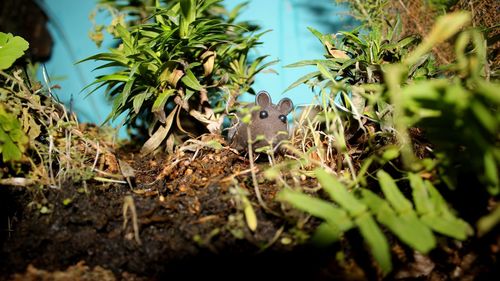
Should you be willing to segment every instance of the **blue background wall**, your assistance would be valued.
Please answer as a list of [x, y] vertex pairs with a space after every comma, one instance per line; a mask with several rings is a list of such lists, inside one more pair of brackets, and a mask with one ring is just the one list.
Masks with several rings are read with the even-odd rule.
[[[318, 40], [308, 31], [307, 27], [311, 26], [324, 33], [333, 33], [351, 28], [354, 24], [352, 20], [347, 14], [347, 9], [339, 5], [333, 0], [250, 0], [247, 8], [243, 10], [240, 19], [249, 20], [258, 24], [265, 30], [273, 30], [261, 37], [263, 44], [255, 51], [259, 55], [270, 54], [269, 60], [280, 59], [279, 63], [271, 67], [280, 74], [264, 73], [257, 76], [254, 87], [256, 91], [267, 90], [275, 101], [285, 96], [292, 98], [295, 104], [312, 103], [313, 93], [304, 85], [283, 94], [284, 90], [297, 79], [311, 70], [304, 68], [283, 68], [283, 66], [305, 59], [323, 58], [324, 50]], [[56, 90], [57, 97], [73, 110], [77, 112], [81, 121], [86, 122], [102, 123], [110, 111], [110, 107], [103, 93], [96, 93], [87, 97], [81, 91], [84, 86], [92, 82], [96, 74], [92, 69], [100, 64], [93, 62], [86, 62], [82, 64], [74, 65], [76, 61], [105, 50], [110, 44], [111, 38], [107, 37], [102, 47], [98, 49], [88, 37], [88, 33], [92, 26], [88, 17], [95, 5], [95, 1], [46, 0], [42, 2], [51, 20], [49, 27], [55, 39], [52, 59], [45, 65], [53, 84], [59, 84], [62, 90]], [[230, 9], [244, 1], [236, 0], [225, 0], [224, 4]], [[98, 17], [98, 21], [106, 20]], [[252, 97], [243, 97], [247, 100]]]

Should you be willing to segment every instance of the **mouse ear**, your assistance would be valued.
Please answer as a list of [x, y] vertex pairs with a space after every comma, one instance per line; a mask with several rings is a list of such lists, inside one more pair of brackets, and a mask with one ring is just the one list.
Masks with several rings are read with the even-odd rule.
[[282, 113], [286, 115], [288, 114], [292, 111], [293, 107], [293, 102], [288, 98], [284, 98], [280, 100], [278, 104], [278, 110]]
[[265, 91], [261, 91], [257, 94], [255, 103], [261, 107], [264, 108], [270, 106], [272, 102], [271, 99], [270, 95]]

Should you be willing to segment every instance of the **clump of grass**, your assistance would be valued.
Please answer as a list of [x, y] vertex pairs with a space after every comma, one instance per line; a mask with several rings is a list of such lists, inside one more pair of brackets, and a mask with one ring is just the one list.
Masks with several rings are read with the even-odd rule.
[[18, 169], [8, 176], [20, 176], [16, 181], [12, 182], [12, 178], [4, 180], [3, 183], [23, 183], [33, 185], [48, 186], [59, 189], [65, 182], [84, 182], [95, 177], [95, 172], [108, 168], [113, 163], [105, 163], [113, 160], [111, 150], [114, 145], [114, 138], [112, 132], [104, 130], [92, 125], [79, 124], [75, 115], [67, 111], [65, 107], [50, 95], [50, 90], [33, 81], [27, 84], [28, 78], [22, 75], [22, 69], [15, 69], [5, 72], [0, 72], [2, 85], [0, 94], [6, 108], [19, 122], [20, 128], [27, 138], [26, 145], [22, 155], [17, 159]]
[[[111, 129], [102, 128], [89, 124], [79, 124], [76, 115], [68, 111], [65, 106], [57, 101], [52, 94], [52, 88], [48, 78], [44, 81], [45, 87], [39, 82], [31, 78], [26, 69], [33, 67], [28, 64], [24, 64], [20, 59], [16, 65], [12, 63], [0, 71], [0, 139], [0, 185], [25, 187], [43, 195], [44, 187], [59, 189], [69, 186], [80, 185], [79, 191], [83, 192], [87, 191], [87, 181], [111, 182], [116, 181], [123, 181], [118, 164], [113, 152], [115, 145], [114, 133]], [[44, 200], [35, 203], [42, 213], [48, 213], [53, 203]], [[63, 204], [71, 204], [71, 198], [64, 198]]]

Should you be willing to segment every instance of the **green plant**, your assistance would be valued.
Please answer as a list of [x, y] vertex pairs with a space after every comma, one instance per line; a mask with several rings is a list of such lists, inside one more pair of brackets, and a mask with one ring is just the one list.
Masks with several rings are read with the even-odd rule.
[[457, 0], [427, 0], [426, 2], [434, 8], [434, 9], [438, 10], [442, 10], [446, 11], [447, 10], [458, 2]]
[[357, 227], [369, 246], [374, 257], [377, 261], [386, 275], [392, 268], [389, 244], [377, 222], [385, 226], [403, 242], [422, 253], [427, 253], [436, 246], [436, 240], [433, 231], [462, 241], [472, 234], [472, 228], [464, 221], [454, 216], [440, 194], [430, 181], [424, 180], [416, 174], [408, 173], [409, 183], [413, 191], [413, 201], [415, 206], [403, 195], [393, 179], [385, 172], [381, 170], [376, 174], [385, 200], [367, 188], [358, 189], [356, 193], [351, 193], [345, 185], [322, 169], [316, 169], [315, 175], [323, 188], [334, 203], [321, 199], [308, 196], [299, 191], [285, 189], [280, 192], [278, 198], [301, 210], [302, 210], [325, 221], [319, 226], [313, 239], [322, 244], [333, 243], [341, 238], [342, 233]]
[[[340, 32], [338, 36], [324, 35], [310, 29], [326, 48], [326, 59], [301, 61], [290, 67], [316, 66], [317, 70], [298, 79], [290, 88], [303, 83], [318, 91], [321, 104], [313, 118], [301, 120], [292, 141], [299, 148], [291, 148], [295, 159], [266, 171], [269, 179], [283, 180], [280, 171], [293, 170], [287, 174], [316, 177], [333, 202], [306, 195], [299, 191], [285, 188], [279, 198], [306, 212], [324, 220], [314, 236], [324, 243], [336, 241], [348, 230], [358, 228], [384, 272], [390, 271], [389, 245], [380, 229], [380, 225], [389, 230], [403, 242], [423, 254], [437, 246], [436, 233], [464, 241], [473, 231], [469, 224], [454, 215], [451, 207], [454, 203], [453, 196], [445, 197], [459, 189], [496, 197], [499, 192], [499, 178], [500, 152], [498, 145], [500, 138], [500, 83], [491, 80], [486, 55], [486, 41], [481, 33], [474, 29], [464, 29], [470, 19], [469, 13], [459, 12], [440, 17], [428, 35], [420, 41], [412, 37], [398, 39], [398, 23], [387, 29], [388, 40], [377, 30], [370, 30], [364, 36], [357, 32]], [[453, 64], [436, 68], [431, 48], [454, 36], [456, 60]], [[477, 232], [483, 235], [499, 222], [498, 208], [477, 222]], [[409, 131], [420, 131], [419, 141]], [[313, 174], [309, 171], [312, 167], [320, 167]], [[337, 174], [337, 180], [328, 174]], [[411, 188], [411, 194], [402, 191]]]
[[12, 34], [0, 32], [0, 70], [4, 70], [10, 68], [16, 60], [23, 56], [25, 51], [27, 50], [29, 46], [28, 42], [21, 37], [17, 36], [13, 36]]
[[26, 149], [28, 142], [28, 138], [24, 132], [21, 128], [21, 125], [15, 114], [6, 113], [4, 106], [0, 104], [0, 154], [2, 155], [2, 159], [3, 163], [7, 163], [13, 161], [17, 161], [21, 160], [22, 156]]
[[[365, 119], [374, 120], [383, 127], [395, 129], [399, 138], [405, 163], [415, 169], [419, 169], [411, 148], [407, 128], [416, 127], [423, 129], [434, 148], [434, 156], [440, 163], [440, 167], [446, 170], [442, 175], [451, 188], [456, 187], [456, 175], [465, 172], [474, 176], [493, 194], [498, 194], [499, 190], [498, 166], [500, 162], [499, 151], [496, 145], [498, 141], [499, 115], [498, 83], [488, 81], [485, 68], [486, 54], [483, 36], [478, 32], [473, 30], [462, 32], [458, 37], [456, 43], [457, 63], [447, 67], [448, 75], [456, 75], [450, 78], [444, 77], [444, 73], [435, 67], [428, 53], [433, 46], [455, 34], [468, 20], [468, 14], [457, 14], [444, 16], [424, 40], [411, 54], [406, 50], [411, 39], [404, 39], [395, 44], [388, 43], [381, 45], [371, 37], [366, 43], [351, 33], [345, 33], [344, 44], [337, 44], [341, 49], [336, 51], [342, 54], [357, 54], [352, 56], [334, 57], [330, 48], [328, 59], [299, 62], [291, 66], [316, 65], [318, 70], [299, 79], [292, 87], [304, 82], [328, 92], [332, 100], [341, 92], [346, 111], [357, 120]], [[396, 55], [391, 56], [395, 63], [384, 60], [388, 44], [392, 47]], [[334, 44], [326, 40], [328, 37], [315, 32], [326, 47]], [[333, 102], [330, 106], [339, 107], [339, 102]]]
[[[7, 71], [0, 71], [0, 146], [2, 170], [3, 174], [0, 181], [1, 185], [13, 185], [28, 186], [33, 185], [59, 187], [66, 181], [81, 182], [85, 185], [87, 180], [97, 179], [96, 172], [101, 172], [104, 168], [115, 163], [108, 163], [111, 158], [108, 148], [112, 145], [112, 132], [78, 124], [76, 116], [68, 113], [62, 104], [58, 103], [50, 94], [50, 89], [42, 88], [38, 82], [24, 76], [21, 68]], [[15, 161], [15, 166], [6, 164]]]
[[[50, 84], [46, 81], [48, 88], [42, 88], [39, 82], [26, 75], [28, 71], [22, 69], [21, 67], [29, 68], [34, 66], [20, 64], [14, 65], [15, 61], [20, 58], [28, 47], [28, 43], [20, 37], [9, 34], [0, 33], [0, 164], [0, 184], [26, 186], [34, 185], [60, 187], [63, 182], [70, 180], [85, 183], [86, 180], [98, 178], [95, 175], [97, 163], [101, 168], [105, 164], [102, 155], [109, 156], [107, 147], [111, 141], [108, 137], [112, 135], [98, 130], [86, 130], [80, 127], [75, 116], [68, 113], [62, 104], [58, 103], [51, 95]], [[40, 212], [45, 213], [49, 212], [48, 208], [39, 204]], [[99, 141], [94, 140], [98, 135]]]
[[108, 95], [113, 99], [113, 108], [108, 119], [116, 119], [122, 112], [126, 114], [125, 121], [128, 126], [147, 128], [152, 136], [145, 142], [142, 151], [146, 155], [166, 142], [171, 150], [176, 136], [188, 135], [194, 136], [200, 133], [187, 127], [187, 118], [192, 122], [204, 124], [210, 132], [219, 131], [222, 123], [227, 102], [229, 108], [239, 94], [249, 91], [252, 92], [251, 85], [256, 74], [274, 62], [261, 64], [266, 56], [251, 59], [249, 51], [259, 43], [258, 39], [264, 33], [252, 34], [257, 28], [246, 23], [236, 23], [235, 18], [243, 5], [238, 6], [233, 12], [224, 11], [218, 0], [203, 1], [182, 0], [170, 1], [163, 6], [157, 1], [151, 15], [146, 22], [127, 28], [118, 23], [115, 27], [117, 37], [121, 42], [119, 47], [111, 49], [111, 52], [94, 55], [84, 60], [109, 61], [99, 68], [111, 68], [115, 73], [99, 76], [90, 86], [97, 85], [92, 92], [106, 85]]
[[[20, 161], [27, 148], [29, 139], [21, 127], [21, 123], [17, 118], [16, 108], [9, 108], [7, 112], [5, 93], [8, 89], [0, 88], [0, 99], [2, 102], [0, 105], [0, 156], [1, 154], [0, 164], [14, 163]], [[29, 46], [28, 42], [21, 37], [0, 32], [0, 73], [6, 75], [3, 71], [11, 68], [15, 61], [22, 57]], [[0, 170], [0, 178], [3, 178], [3, 173], [6, 171]], [[4, 79], [0, 78], [0, 82]]]

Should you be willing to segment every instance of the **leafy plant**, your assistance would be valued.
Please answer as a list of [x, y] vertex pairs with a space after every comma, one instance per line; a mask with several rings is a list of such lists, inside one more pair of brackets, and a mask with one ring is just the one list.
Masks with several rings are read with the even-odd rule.
[[189, 129], [186, 121], [204, 124], [210, 132], [219, 131], [222, 123], [226, 100], [231, 105], [237, 96], [247, 91], [252, 92], [251, 85], [256, 74], [273, 63], [261, 64], [266, 56], [250, 59], [249, 51], [259, 43], [258, 39], [264, 33], [248, 34], [258, 28], [244, 23], [236, 23], [235, 18], [242, 5], [227, 13], [222, 7], [219, 0], [202, 1], [188, 0], [170, 1], [163, 6], [157, 1], [152, 10], [152, 14], [146, 22], [127, 28], [120, 24], [116, 25], [117, 37], [121, 42], [119, 47], [111, 49], [111, 52], [94, 55], [84, 60], [109, 61], [98, 69], [111, 68], [115, 73], [99, 76], [89, 87], [96, 85], [92, 92], [106, 85], [108, 95], [113, 99], [113, 108], [108, 118], [115, 120], [121, 113], [126, 113], [125, 122], [130, 127], [148, 128], [151, 136], [145, 143], [142, 150], [144, 154], [152, 152], [166, 141], [171, 151], [176, 137], [185, 135], [194, 136], [200, 133], [193, 128]]
[[[111, 159], [107, 148], [109, 140], [103, 130], [94, 132], [80, 128], [75, 116], [68, 113], [62, 104], [58, 103], [52, 96], [49, 82], [45, 80], [47, 87], [42, 87], [39, 82], [28, 75], [28, 71], [13, 63], [22, 56], [28, 47], [28, 43], [20, 37], [10, 34], [0, 33], [0, 167], [0, 185], [9, 185], [28, 186], [32, 185], [60, 187], [62, 182], [69, 180], [76, 182], [84, 181], [95, 178], [95, 165], [100, 164], [102, 168]], [[50, 207], [38, 204], [41, 213], [48, 213]], [[99, 135], [101, 144], [94, 142], [92, 135]], [[34, 68], [29, 63], [26, 68]], [[98, 155], [106, 155], [107, 160]]]
[[[0, 99], [3, 103], [0, 103], [0, 154], [1, 156], [0, 163], [5, 164], [9, 163], [12, 164], [21, 160], [26, 149], [27, 148], [29, 139], [21, 127], [21, 124], [17, 118], [15, 108], [7, 108], [2, 93], [7, 90], [0, 88]], [[0, 32], [0, 73], [6, 75], [2, 70], [5, 70], [11, 68], [15, 61], [23, 56], [29, 45], [28, 42], [21, 37]], [[0, 178], [3, 177], [4, 170], [0, 170]], [[0, 83], [2, 80], [0, 77]]]
[[0, 32], [0, 70], [4, 70], [10, 68], [16, 60], [24, 55], [24, 51], [28, 50], [29, 43], [21, 37], [12, 35], [11, 33], [7, 33]]
[[424, 254], [435, 248], [436, 244], [435, 232], [457, 239], [463, 240], [472, 234], [472, 228], [464, 221], [454, 216], [443, 198], [430, 181], [426, 180], [415, 174], [409, 173], [409, 183], [413, 191], [413, 201], [415, 206], [403, 195], [393, 178], [381, 169], [377, 174], [381, 189], [386, 199], [380, 197], [368, 188], [361, 188], [355, 193], [351, 193], [345, 185], [322, 169], [316, 169], [315, 175], [323, 188], [334, 203], [325, 200], [308, 196], [299, 191], [285, 189], [280, 192], [278, 198], [325, 221], [318, 228], [314, 239], [321, 244], [326, 244], [334, 242], [341, 238], [342, 233], [354, 228], [358, 228], [384, 273], [388, 273], [392, 268], [389, 244], [377, 222], [386, 227], [402, 241], [416, 250]]
[[[280, 172], [292, 168], [291, 176], [316, 177], [333, 202], [306, 195], [302, 191], [284, 188], [278, 199], [325, 221], [318, 228], [315, 236], [322, 244], [339, 240], [345, 232], [357, 227], [384, 272], [388, 272], [391, 267], [388, 243], [380, 227], [386, 228], [408, 246], [424, 254], [437, 246], [436, 233], [460, 240], [466, 240], [473, 232], [471, 225], [455, 216], [451, 208], [455, 202], [441, 194], [451, 194], [453, 190], [469, 188], [468, 183], [476, 183], [476, 189], [468, 191], [495, 196], [499, 193], [499, 144], [500, 106], [498, 95], [500, 84], [490, 80], [484, 36], [475, 29], [464, 29], [470, 19], [469, 13], [459, 12], [440, 17], [427, 37], [421, 40], [411, 37], [400, 39], [397, 21], [383, 32], [376, 28], [363, 35], [357, 30], [330, 35], [324, 35], [310, 28], [326, 49], [325, 59], [300, 61], [289, 67], [315, 66], [316, 70], [298, 79], [289, 88], [305, 83], [319, 92], [318, 98], [321, 105], [313, 108], [314, 114], [306, 113], [304, 119], [299, 120], [292, 143], [298, 148], [290, 148], [293, 160], [272, 168], [266, 174], [270, 179], [283, 180]], [[430, 52], [433, 47], [455, 36], [456, 63], [437, 67]], [[483, 234], [499, 221], [498, 208], [478, 222], [478, 232]], [[309, 170], [313, 167], [319, 167], [313, 174]], [[447, 185], [450, 190], [437, 190]], [[419, 132], [419, 140], [415, 138], [415, 131]], [[411, 188], [411, 194], [402, 191]]]
[[[336, 44], [342, 49], [334, 51], [347, 56], [339, 57], [332, 56], [332, 41], [326, 41], [328, 37], [315, 32], [317, 36], [330, 51], [327, 60], [303, 61], [291, 66], [316, 65], [318, 70], [299, 79], [292, 87], [304, 82], [323, 91], [329, 92], [332, 100], [341, 92], [343, 103], [334, 102], [331, 106], [343, 108], [356, 120], [367, 119], [378, 122], [384, 128], [394, 128], [398, 133], [405, 163], [413, 169], [419, 169], [411, 148], [408, 135], [407, 127], [421, 127], [435, 148], [435, 157], [446, 171], [442, 174], [443, 178], [452, 188], [456, 187], [456, 176], [461, 173], [476, 175], [492, 194], [498, 194], [499, 188], [498, 166], [500, 161], [497, 145], [499, 137], [499, 115], [498, 84], [485, 79], [486, 52], [481, 33], [473, 30], [462, 32], [456, 40], [457, 63], [447, 68], [456, 75], [453, 79], [443, 77], [444, 73], [435, 67], [432, 59], [428, 54], [432, 47], [455, 34], [469, 19], [467, 14], [450, 14], [439, 20], [429, 36], [411, 53], [407, 52], [408, 45], [414, 41], [409, 38], [404, 39], [395, 44], [388, 43], [379, 48], [377, 40], [369, 39], [366, 43], [351, 33], [345, 33], [344, 44]], [[397, 63], [391, 64], [383, 59], [387, 54], [388, 44], [396, 55], [391, 56]], [[376, 32], [371, 37], [379, 38]]]
[[24, 132], [21, 128], [21, 124], [15, 115], [6, 112], [4, 106], [0, 104], [0, 154], [2, 155], [2, 159], [3, 163], [7, 163], [13, 161], [17, 161], [21, 160], [22, 156], [26, 149], [28, 142], [28, 138]]

